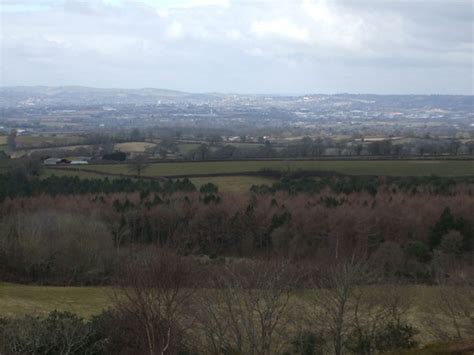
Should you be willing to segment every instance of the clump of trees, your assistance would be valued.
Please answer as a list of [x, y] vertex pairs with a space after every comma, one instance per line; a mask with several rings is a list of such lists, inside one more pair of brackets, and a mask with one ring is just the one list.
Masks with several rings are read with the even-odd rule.
[[[65, 283], [110, 283], [110, 274], [106, 271], [113, 268], [120, 258], [137, 246], [170, 248], [183, 255], [206, 255], [215, 259], [222, 257], [243, 257], [258, 258], [272, 256], [284, 257], [293, 260], [316, 260], [320, 263], [329, 262], [333, 259], [343, 260], [354, 250], [370, 257], [387, 276], [400, 277], [413, 282], [433, 282], [441, 269], [454, 273], [472, 267], [473, 219], [474, 203], [466, 191], [467, 187], [459, 187], [458, 193], [440, 195], [421, 190], [417, 192], [395, 190], [391, 187], [378, 187], [376, 196], [364, 190], [350, 193], [335, 193], [325, 188], [319, 192], [290, 194], [283, 191], [276, 191], [272, 194], [229, 195], [218, 191], [214, 185], [204, 185], [199, 192], [189, 180], [164, 181], [115, 179], [111, 180], [84, 180], [52, 177], [40, 181], [32, 178], [26, 180], [22, 193], [32, 197], [5, 198], [0, 205], [0, 244], [4, 246], [0, 252], [0, 272], [12, 279], [36, 281], [43, 274], [42, 282]], [[60, 261], [59, 254], [75, 250], [83, 230], [96, 233], [109, 243], [107, 248], [98, 248], [96, 260], [103, 260], [107, 267], [95, 269], [92, 264], [77, 268], [63, 267], [64, 273], [46, 272]], [[68, 235], [56, 242], [44, 242], [46, 237], [59, 238], [64, 232]], [[5, 191], [18, 197], [18, 190]], [[88, 274], [97, 276], [84, 277], [90, 269], [95, 271]], [[43, 260], [33, 264], [39, 254]], [[42, 192], [54, 192], [53, 196], [38, 193]], [[56, 245], [58, 249], [46, 249], [51, 245]], [[22, 257], [31, 252], [32, 258]], [[106, 254], [109, 250], [113, 251], [112, 256]], [[96, 270], [104, 270], [99, 276]], [[80, 222], [88, 227], [80, 227]], [[35, 266], [27, 266], [29, 261]]]
[[[266, 185], [252, 185], [251, 191], [257, 193], [275, 193], [279, 191], [284, 191], [291, 194], [306, 193], [314, 194], [329, 189], [333, 192], [339, 194], [349, 194], [357, 192], [366, 192], [372, 195], [376, 195], [379, 189], [389, 189], [396, 194], [397, 191], [408, 192], [415, 194], [421, 192], [428, 192], [432, 194], [448, 195], [457, 193], [457, 187], [465, 185], [471, 186], [474, 182], [473, 178], [450, 178], [433, 176], [421, 177], [391, 177], [365, 176], [346, 176], [331, 172], [325, 172], [298, 171], [285, 174], [279, 181], [274, 183], [270, 186]], [[262, 171], [262, 175], [266, 175], [279, 177], [281, 173], [274, 171]]]
[[87, 216], [50, 210], [40, 210], [40, 211], [20, 213], [9, 219], [3, 219], [0, 223], [0, 258], [1, 262], [0, 275], [5, 280], [45, 282], [67, 285], [105, 283], [112, 273], [115, 261], [113, 253], [114, 249], [113, 239], [104, 222], [91, 215]]
[[108, 193], [144, 191], [169, 193], [179, 191], [194, 191], [196, 188], [189, 179], [166, 180], [144, 179], [136, 180], [129, 178], [118, 178], [110, 179], [106, 177], [103, 179], [80, 179], [79, 177], [59, 176], [52, 175], [46, 178], [40, 178], [19, 173], [13, 172], [14, 173], [0, 174], [0, 202], [6, 198], [27, 197], [41, 195], [71, 195], [95, 193]]

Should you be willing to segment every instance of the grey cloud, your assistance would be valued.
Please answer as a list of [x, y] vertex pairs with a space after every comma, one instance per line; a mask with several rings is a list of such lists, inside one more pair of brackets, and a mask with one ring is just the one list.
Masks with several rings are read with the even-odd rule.
[[[472, 92], [473, 54], [473, 18], [471, 1], [460, 0], [440, 1], [414, 0], [410, 1], [362, 0], [305, 0], [232, 2], [227, 6], [154, 7], [139, 1], [123, 1], [118, 7], [104, 1], [67, 0], [63, 1], [40, 1], [48, 10], [3, 12], [1, 33], [2, 85], [31, 84], [74, 84], [98, 86], [155, 86], [194, 91], [311, 92], [371, 91], [445, 93]], [[23, 7], [34, 6], [34, 1], [20, 0]]]

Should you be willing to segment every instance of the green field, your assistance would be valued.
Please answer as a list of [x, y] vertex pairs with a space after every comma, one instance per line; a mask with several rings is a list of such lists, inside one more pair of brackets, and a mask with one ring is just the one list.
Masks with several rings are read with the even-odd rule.
[[2, 283], [0, 286], [0, 317], [5, 316], [14, 316], [28, 314], [45, 314], [55, 310], [68, 311], [76, 313], [84, 317], [89, 317], [100, 312], [110, 304], [110, 295], [106, 288], [92, 287], [54, 287], [32, 286]]
[[46, 147], [51, 146], [58, 147], [56, 146], [75, 145], [79, 145], [84, 143], [84, 138], [80, 136], [77, 136], [65, 134], [60, 134], [56, 135], [21, 135], [16, 137], [16, 142], [18, 147], [28, 148], [29, 147]]
[[197, 143], [181, 143], [177, 145], [180, 153], [184, 155], [187, 154], [192, 151], [197, 149], [197, 148], [201, 145]]
[[[256, 176], [223, 176], [221, 177], [196, 177], [190, 179], [195, 186], [199, 189], [203, 184], [212, 183], [218, 186], [220, 192], [248, 192], [252, 185], [258, 185], [265, 184], [270, 185], [275, 181], [274, 179]], [[89, 172], [61, 169], [46, 169], [41, 176], [45, 178], [53, 175], [60, 176], [77, 176], [84, 179], [94, 179], [98, 178], [101, 179], [106, 176]], [[109, 179], [120, 178], [116, 176], [108, 176]]]
[[[103, 287], [73, 287], [51, 286], [42, 286], [18, 284], [6, 283], [0, 283], [0, 317], [35, 313], [44, 314], [54, 310], [71, 311], [86, 317], [99, 313], [111, 304], [113, 293], [111, 288]], [[435, 287], [423, 286], [404, 286], [403, 292], [413, 297], [414, 303], [413, 311], [418, 313], [423, 303], [433, 298]], [[295, 301], [299, 303], [298, 299], [302, 300], [312, 296], [315, 291], [306, 291], [298, 292]]]
[[[233, 193], [240, 192], [247, 192], [254, 185], [258, 185], [265, 184], [270, 185], [275, 181], [274, 179], [256, 176], [224, 176], [220, 177], [196, 177], [190, 179], [195, 186], [199, 189], [203, 184], [212, 183], [218, 186], [220, 192], [229, 192]], [[53, 175], [60, 176], [77, 176], [84, 179], [101, 179], [106, 176], [89, 172], [61, 169], [46, 169], [41, 176], [45, 178]], [[112, 175], [113, 176], [108, 176], [109, 179], [120, 178]]]
[[264, 145], [260, 143], [256, 143], [240, 142], [227, 142], [223, 144], [226, 145], [230, 145], [238, 148], [249, 149], [255, 149], [259, 147], [263, 147]]
[[[222, 174], [236, 174], [246, 172], [257, 172], [263, 169], [271, 169], [285, 171], [307, 170], [316, 171], [332, 171], [350, 175], [380, 175], [403, 176], [425, 176], [429, 175], [450, 176], [474, 176], [474, 161], [435, 160], [389, 161], [293, 161], [234, 161], [212, 162], [157, 163], [150, 165], [142, 175], [155, 177], [162, 176], [176, 176]], [[128, 164], [98, 164], [96, 165], [87, 165], [87, 169], [105, 173], [120, 174], [129, 174]], [[71, 171], [77, 167], [70, 167]]]

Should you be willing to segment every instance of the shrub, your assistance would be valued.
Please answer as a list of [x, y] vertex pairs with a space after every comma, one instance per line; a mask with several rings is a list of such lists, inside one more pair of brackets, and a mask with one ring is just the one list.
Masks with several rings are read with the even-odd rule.
[[8, 354], [36, 354], [40, 355], [63, 354], [99, 354], [103, 352], [105, 342], [104, 338], [94, 336], [93, 331], [89, 324], [76, 315], [68, 312], [63, 312], [53, 311], [45, 318], [27, 316], [23, 318], [0, 321], [0, 335], [2, 340], [0, 350]]
[[382, 352], [392, 351], [396, 351], [413, 348], [417, 346], [418, 344], [414, 338], [419, 332], [413, 327], [407, 324], [399, 323], [394, 323], [392, 322], [380, 330], [376, 336], [375, 341], [375, 345], [376, 349]]
[[211, 194], [214, 193], [218, 193], [218, 186], [212, 183], [206, 183], [200, 187], [200, 192], [203, 193], [207, 193]]
[[324, 337], [318, 334], [308, 331], [303, 331], [298, 333], [294, 340], [292, 342], [292, 350], [291, 354], [304, 355], [320, 355], [324, 354], [324, 348], [325, 342]]

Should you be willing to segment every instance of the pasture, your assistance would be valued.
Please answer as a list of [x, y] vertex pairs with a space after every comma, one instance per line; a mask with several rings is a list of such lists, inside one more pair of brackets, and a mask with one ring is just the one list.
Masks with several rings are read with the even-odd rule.
[[177, 146], [180, 153], [184, 155], [189, 153], [190, 152], [199, 148], [200, 144], [198, 143], [179, 143]]
[[[12, 316], [35, 313], [43, 314], [54, 310], [69, 311], [74, 312], [86, 317], [99, 313], [104, 309], [110, 306], [112, 301], [112, 288], [108, 287], [78, 286], [71, 287], [55, 286], [42, 286], [7, 283], [0, 283], [0, 317], [5, 316]], [[421, 312], [425, 302], [429, 302], [434, 296], [437, 288], [428, 286], [401, 286], [406, 295], [412, 297], [414, 304], [414, 312]], [[305, 291], [297, 292], [294, 301], [298, 303], [314, 296], [314, 291], [309, 291]]]
[[[427, 176], [431, 175], [446, 176], [474, 176], [474, 161], [448, 160], [381, 160], [377, 161], [347, 160], [324, 160], [320, 161], [308, 160], [283, 160], [267, 161], [228, 161], [180, 162], [153, 163], [143, 172], [143, 176], [157, 177], [162, 176], [184, 176], [222, 174], [236, 174], [250, 172], [257, 172], [267, 169], [283, 171], [296, 171], [300, 170], [319, 171], [330, 171], [350, 175], [410, 176]], [[88, 169], [104, 173], [119, 174], [129, 174], [128, 164], [96, 164], [87, 166]], [[70, 166], [71, 170], [76, 168]]]
[[16, 141], [17, 147], [24, 148], [53, 147], [73, 145], [78, 145], [83, 144], [85, 140], [84, 137], [64, 134], [58, 134], [56, 135], [20, 135], [16, 137]]
[[156, 147], [156, 143], [142, 142], [124, 142], [126, 143], [121, 143], [115, 144], [114, 149], [126, 153], [143, 153], [148, 149]]
[[35, 314], [39, 315], [46, 314], [54, 310], [68, 311], [76, 313], [87, 318], [99, 313], [110, 304], [110, 298], [108, 294], [107, 289], [98, 287], [67, 287], [35, 286], [4, 283], [0, 285], [0, 317], [7, 317], [30, 314]]
[[[257, 185], [266, 184], [271, 185], [274, 181], [273, 179], [264, 177], [254, 176], [230, 176], [208, 177], [201, 177], [189, 178], [198, 190], [203, 185], [207, 183], [212, 183], [218, 186], [220, 192], [235, 193], [240, 193], [249, 191], [252, 185]], [[82, 171], [78, 171], [74, 169], [45, 169], [41, 176], [45, 178], [53, 175], [60, 176], [68, 176], [70, 177], [77, 176], [82, 179], [101, 179], [107, 176], [92, 172]], [[119, 176], [111, 175], [106, 177], [110, 179], [119, 178]]]

